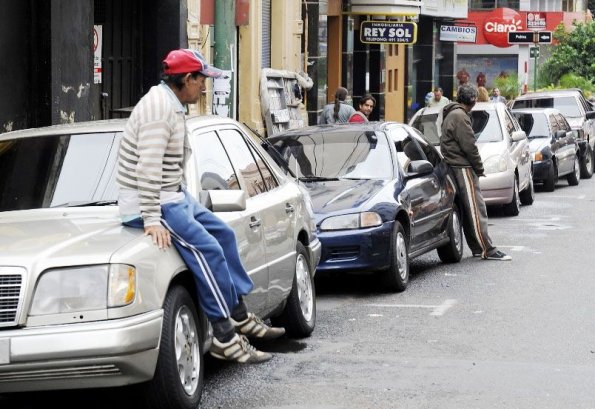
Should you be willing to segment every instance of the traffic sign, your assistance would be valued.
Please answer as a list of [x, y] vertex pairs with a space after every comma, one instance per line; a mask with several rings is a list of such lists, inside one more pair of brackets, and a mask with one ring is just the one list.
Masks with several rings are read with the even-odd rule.
[[534, 43], [534, 36], [535, 32], [531, 31], [509, 31], [508, 34], [508, 42], [512, 44], [512, 43], [523, 44]]
[[539, 47], [530, 47], [530, 58], [538, 58], [540, 55], [540, 51]]
[[550, 31], [541, 31], [537, 33], [538, 37], [538, 39], [537, 43], [548, 43], [548, 44], [552, 42], [552, 32]]
[[552, 42], [552, 31], [541, 31], [537, 32], [533, 31], [509, 31], [508, 34], [508, 43], [513, 44], [548, 43], [548, 44]]

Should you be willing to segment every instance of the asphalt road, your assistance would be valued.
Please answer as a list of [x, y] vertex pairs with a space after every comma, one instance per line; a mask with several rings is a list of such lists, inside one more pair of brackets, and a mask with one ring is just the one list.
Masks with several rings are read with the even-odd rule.
[[[260, 365], [245, 366], [208, 359], [204, 390], [201, 408], [242, 409], [337, 409], [450, 408], [595, 409], [595, 181], [595, 177], [573, 188], [561, 181], [554, 193], [538, 193], [534, 205], [523, 207], [518, 217], [505, 217], [496, 212], [490, 212], [490, 233], [495, 244], [514, 258], [511, 262], [485, 261], [472, 257], [467, 247], [461, 264], [442, 265], [434, 252], [413, 261], [410, 286], [405, 293], [387, 293], [369, 276], [336, 276], [317, 279], [318, 301], [317, 327], [311, 337], [299, 340], [283, 339], [260, 345], [262, 349], [275, 352], [274, 360]], [[127, 398], [125, 389], [97, 391], [66, 391], [38, 394], [24, 394], [0, 399], [0, 408], [25, 409], [51, 406], [79, 408], [137, 408]]]
[[540, 408], [595, 408], [595, 181], [595, 177], [570, 188], [564, 180], [553, 193], [538, 192], [534, 205], [523, 207], [518, 217], [506, 217], [490, 211], [490, 233], [495, 244], [514, 258], [511, 262], [485, 261], [472, 257], [467, 247], [461, 264], [442, 265], [435, 252], [412, 261], [412, 281], [405, 293], [388, 294], [375, 284], [372, 276], [338, 276], [317, 280], [318, 298], [317, 328], [310, 338], [295, 341], [285, 340], [263, 345], [263, 349], [278, 352], [269, 364], [246, 367], [216, 362], [209, 364], [202, 404], [206, 408], [278, 409], [385, 408]]

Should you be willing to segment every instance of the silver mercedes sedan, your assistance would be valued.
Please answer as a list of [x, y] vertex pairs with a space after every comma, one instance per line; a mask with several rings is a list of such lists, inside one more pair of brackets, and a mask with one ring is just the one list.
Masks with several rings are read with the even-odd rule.
[[[141, 383], [140, 394], [158, 408], [196, 408], [201, 396], [204, 365], [203, 355], [210, 346], [212, 331], [197, 302], [194, 280], [175, 249], [159, 250], [141, 230], [120, 225], [115, 177], [118, 148], [125, 119], [72, 124], [0, 134], [0, 393], [41, 390], [108, 387]], [[285, 327], [289, 336], [306, 337], [314, 330], [316, 315], [314, 275], [321, 251], [308, 195], [279, 169], [246, 128], [235, 121], [215, 116], [190, 118], [187, 123], [189, 139], [193, 152], [186, 171], [187, 187], [235, 230], [242, 262], [256, 285], [246, 301], [252, 311]]]

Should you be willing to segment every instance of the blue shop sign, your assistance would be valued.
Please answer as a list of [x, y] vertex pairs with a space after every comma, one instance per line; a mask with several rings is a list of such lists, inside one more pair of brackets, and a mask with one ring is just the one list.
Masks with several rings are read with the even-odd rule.
[[360, 32], [360, 40], [362, 43], [379, 44], [413, 44], [416, 42], [417, 32], [417, 27], [416, 23], [408, 22], [376, 21], [372, 21], [368, 20], [361, 23]]

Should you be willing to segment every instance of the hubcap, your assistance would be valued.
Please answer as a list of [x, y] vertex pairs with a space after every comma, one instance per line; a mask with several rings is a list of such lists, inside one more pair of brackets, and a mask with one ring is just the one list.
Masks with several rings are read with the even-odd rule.
[[406, 280], [408, 273], [407, 268], [408, 268], [407, 264], [406, 243], [403, 235], [400, 231], [397, 235], [396, 244], [396, 249], [395, 249], [397, 257], [397, 263], [399, 274], [402, 280]]
[[521, 204], [520, 199], [518, 182], [515, 177], [514, 192], [514, 196], [513, 200], [517, 203], [516, 204], [517, 209], [520, 209]]
[[199, 353], [199, 340], [197, 335], [196, 324], [192, 314], [187, 306], [182, 306], [178, 311], [175, 322], [175, 352], [180, 382], [186, 394], [191, 395], [196, 391], [199, 381], [200, 359], [202, 359]]
[[302, 254], [298, 254], [296, 262], [296, 276], [297, 290], [300, 306], [303, 316], [306, 321], [311, 321], [314, 307], [313, 290], [307, 260]]
[[[579, 160], [577, 155], [575, 158], [574, 171], [575, 169], [575, 175], [577, 179], [577, 181], [580, 177], [580, 165]], [[587, 164], [587, 168], [589, 168], [590, 164]], [[590, 163], [590, 160], [589, 161]]]

